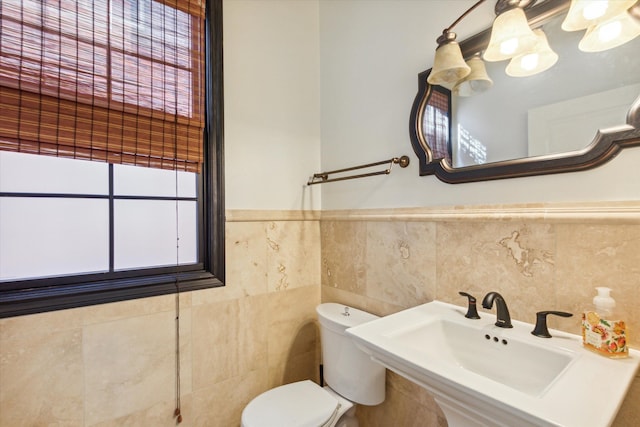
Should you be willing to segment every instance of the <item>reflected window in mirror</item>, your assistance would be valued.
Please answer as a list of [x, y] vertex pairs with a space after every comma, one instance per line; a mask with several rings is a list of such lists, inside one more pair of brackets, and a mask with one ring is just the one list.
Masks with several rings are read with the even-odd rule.
[[423, 129], [426, 141], [428, 142], [434, 159], [446, 159], [450, 161], [452, 156], [450, 141], [451, 139], [451, 92], [445, 88], [438, 86], [432, 86], [433, 89], [427, 101], [423, 117]]

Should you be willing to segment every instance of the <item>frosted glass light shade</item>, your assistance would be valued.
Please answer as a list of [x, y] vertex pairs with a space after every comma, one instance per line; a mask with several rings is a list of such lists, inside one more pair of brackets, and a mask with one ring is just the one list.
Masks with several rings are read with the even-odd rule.
[[512, 59], [506, 68], [506, 74], [513, 77], [524, 77], [534, 75], [544, 71], [553, 66], [558, 61], [558, 56], [549, 46], [545, 33], [541, 29], [536, 29], [533, 33], [537, 35], [538, 40], [533, 50], [518, 56]]
[[624, 12], [614, 18], [588, 28], [584, 36], [579, 43], [578, 47], [581, 51], [588, 52], [598, 52], [617, 47], [632, 40], [640, 35], [640, 23], [632, 17], [626, 12]]
[[629, 9], [637, 0], [572, 0], [569, 10], [565, 19], [562, 24], [561, 28], [566, 31], [579, 31], [613, 18]]
[[455, 95], [466, 97], [481, 93], [492, 87], [493, 83], [492, 79], [487, 74], [485, 65], [479, 55], [475, 55], [467, 61], [467, 65], [470, 67], [471, 71], [468, 75], [456, 84], [453, 91]]
[[521, 8], [514, 8], [502, 13], [495, 18], [493, 25], [489, 44], [482, 58], [487, 61], [499, 61], [509, 59], [531, 50], [536, 42], [536, 37], [528, 24], [526, 16], [524, 12]]
[[429, 84], [436, 85], [448, 86], [452, 85], [469, 74], [471, 70], [464, 60], [458, 43], [454, 41], [450, 41], [440, 45], [436, 50], [434, 64], [427, 80]]

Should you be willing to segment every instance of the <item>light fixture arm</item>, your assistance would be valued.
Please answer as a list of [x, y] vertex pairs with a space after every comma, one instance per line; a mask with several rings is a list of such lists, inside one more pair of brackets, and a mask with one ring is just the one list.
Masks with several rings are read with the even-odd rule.
[[535, 4], [537, 0], [497, 0], [494, 10], [497, 15], [501, 15], [500, 14], [509, 10], [515, 8], [527, 9]]
[[441, 36], [436, 40], [439, 47], [443, 44], [455, 41], [456, 37], [456, 33], [452, 32], [451, 30], [470, 13], [486, 0], [479, 0], [454, 21], [450, 26], [444, 29]]
[[[533, 5], [537, 0], [497, 0], [494, 10], [497, 15], [507, 10], [517, 7], [525, 9]], [[443, 30], [443, 36], [451, 32], [451, 30], [469, 14], [474, 10], [481, 4], [487, 0], [479, 0], [461, 15], [448, 27]]]
[[457, 36], [455, 32], [449, 31], [449, 29], [445, 29], [442, 34], [438, 37], [436, 41], [439, 47], [447, 43], [453, 42], [455, 41]]
[[[468, 9], [461, 15], [448, 27], [444, 29], [441, 36], [437, 40], [438, 46], [456, 40], [456, 34], [451, 31], [452, 29], [468, 15], [479, 6], [487, 0], [479, 0]], [[494, 8], [496, 15], [498, 15], [510, 9], [518, 7], [524, 9], [533, 5], [538, 0], [497, 0]]]
[[461, 21], [470, 13], [486, 0], [479, 0], [473, 5], [468, 9], [459, 17], [447, 28], [443, 31], [443, 35], [449, 32]]

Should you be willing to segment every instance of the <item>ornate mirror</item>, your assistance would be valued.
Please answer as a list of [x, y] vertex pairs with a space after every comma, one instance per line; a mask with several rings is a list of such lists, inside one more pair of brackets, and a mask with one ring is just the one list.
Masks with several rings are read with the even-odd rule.
[[[485, 62], [487, 73], [494, 84], [487, 90], [474, 96], [460, 96], [454, 88], [428, 84], [427, 80], [432, 69], [419, 73], [419, 89], [412, 108], [410, 120], [410, 134], [413, 147], [418, 157], [420, 175], [436, 175], [441, 181], [457, 183], [585, 170], [603, 164], [619, 154], [623, 148], [640, 145], [640, 36], [621, 46], [599, 52], [585, 52], [577, 49], [585, 31], [569, 32], [560, 28], [569, 8], [569, 0], [541, 0], [525, 11], [531, 28], [543, 30], [551, 47], [559, 56], [555, 65], [541, 73], [525, 77], [512, 77], [504, 72], [508, 61]], [[485, 50], [492, 31], [488, 29], [460, 43], [462, 54], [467, 61]], [[640, 9], [640, 1], [633, 9]]]

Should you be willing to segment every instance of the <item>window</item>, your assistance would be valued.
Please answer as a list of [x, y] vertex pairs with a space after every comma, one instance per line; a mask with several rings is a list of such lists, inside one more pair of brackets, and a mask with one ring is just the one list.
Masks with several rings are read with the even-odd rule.
[[206, 10], [199, 1], [151, 0], [8, 0], [0, 5], [0, 105], [4, 119], [0, 125], [0, 317], [222, 285], [224, 274], [224, 225], [222, 161], [222, 91], [221, 0], [208, 0]]
[[449, 142], [450, 138], [451, 96], [450, 91], [439, 86], [432, 86], [430, 95], [428, 99], [423, 118], [423, 125], [425, 137], [432, 152], [433, 159], [446, 159], [451, 160], [451, 151]]

